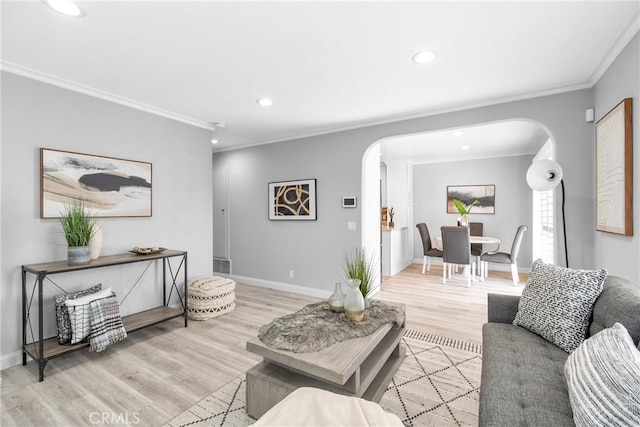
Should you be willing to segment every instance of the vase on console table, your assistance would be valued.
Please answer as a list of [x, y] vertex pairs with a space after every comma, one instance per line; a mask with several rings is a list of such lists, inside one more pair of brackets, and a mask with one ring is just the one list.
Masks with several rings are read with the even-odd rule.
[[336, 282], [334, 293], [330, 296], [328, 301], [331, 311], [336, 312], [344, 312], [344, 307], [345, 295], [342, 291], [340, 282]]
[[344, 301], [344, 311], [347, 318], [352, 321], [356, 322], [360, 322], [364, 317], [365, 305], [365, 301], [360, 290], [360, 279], [348, 279], [347, 281], [348, 289]]
[[96, 223], [93, 228], [93, 234], [91, 239], [89, 243], [90, 249], [90, 257], [92, 260], [98, 258], [100, 255], [103, 243], [101, 226], [100, 228]]

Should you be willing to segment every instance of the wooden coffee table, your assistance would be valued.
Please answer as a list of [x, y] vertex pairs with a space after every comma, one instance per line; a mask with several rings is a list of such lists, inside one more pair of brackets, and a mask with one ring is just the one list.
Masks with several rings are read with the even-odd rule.
[[[365, 337], [349, 339], [317, 352], [300, 353], [270, 348], [257, 337], [247, 342], [247, 350], [262, 356], [263, 361], [249, 370], [246, 375], [246, 393], [247, 413], [257, 419], [291, 392], [300, 387], [315, 387], [345, 395], [359, 397], [375, 402], [379, 402], [393, 376], [404, 359], [405, 350], [401, 343], [405, 326], [395, 330], [391, 324], [386, 324], [370, 335]], [[405, 311], [405, 305], [395, 304], [402, 307]]]

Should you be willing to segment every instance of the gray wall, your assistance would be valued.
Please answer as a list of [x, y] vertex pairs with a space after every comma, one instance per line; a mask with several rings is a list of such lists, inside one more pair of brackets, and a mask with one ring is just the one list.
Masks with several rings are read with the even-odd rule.
[[[360, 209], [342, 208], [342, 197], [356, 195], [360, 198], [361, 151], [340, 139], [316, 137], [311, 141], [286, 142], [261, 146], [249, 149], [225, 152], [214, 155], [213, 169], [228, 167], [230, 230], [231, 235], [230, 254], [234, 274], [279, 283], [304, 286], [319, 289], [332, 290], [335, 282], [342, 278], [341, 263], [347, 247], [360, 247], [360, 232], [347, 230], [347, 221], [356, 221], [360, 230]], [[268, 221], [267, 188], [269, 182], [303, 179], [315, 178], [317, 190], [317, 221]], [[294, 279], [289, 279], [289, 270], [294, 270]], [[221, 193], [215, 193], [214, 198], [224, 197]]]
[[[639, 81], [640, 69], [640, 33], [637, 33], [594, 87], [594, 93], [595, 117], [597, 121], [625, 98], [629, 97], [633, 98], [633, 188], [634, 236], [630, 237], [595, 231], [596, 266], [606, 267], [610, 274], [621, 276], [638, 283], [640, 278], [640, 241], [638, 237], [640, 222], [640, 152], [637, 142], [640, 135], [639, 105], [640, 85]], [[590, 150], [595, 152], [595, 145], [591, 145]], [[592, 182], [595, 193], [595, 175]], [[595, 141], [595, 126], [593, 140]], [[595, 220], [592, 227], [595, 230]]]
[[[509, 252], [517, 227], [525, 224], [530, 228], [524, 237], [517, 265], [522, 268], [529, 268], [532, 262], [531, 222], [532, 218], [532, 192], [524, 179], [534, 155], [521, 156], [454, 162], [414, 165], [414, 222], [426, 222], [432, 236], [440, 235], [440, 227], [456, 225], [456, 220], [459, 215], [446, 213], [446, 189], [450, 185], [494, 184], [496, 199], [495, 214], [475, 214], [471, 210], [470, 221], [484, 223], [484, 235], [500, 238], [501, 242], [501, 250]], [[422, 260], [423, 254], [421, 241], [416, 228], [411, 226], [411, 232], [414, 239], [414, 259]], [[487, 245], [486, 250], [494, 249]]]
[[[99, 220], [103, 225], [103, 255], [123, 253], [135, 246], [160, 246], [189, 251], [189, 277], [211, 274], [212, 243], [211, 208], [212, 204], [210, 132], [92, 97], [2, 72], [2, 191], [1, 314], [2, 326], [1, 349], [3, 367], [17, 362], [21, 343], [21, 265], [66, 259], [66, 247], [57, 219], [39, 219], [39, 148], [44, 147], [151, 162], [153, 166], [153, 216], [148, 218], [107, 218]], [[138, 263], [130, 266], [107, 268], [54, 276], [53, 280], [67, 290], [84, 288], [99, 282], [112, 287], [121, 298], [145, 265]], [[161, 277], [161, 269], [159, 264], [148, 271], [139, 285], [121, 307], [123, 315], [161, 304], [162, 290], [155, 281]], [[51, 296], [61, 292], [48, 282], [45, 287], [46, 336], [55, 335], [55, 318]]]
[[[593, 146], [593, 124], [584, 122], [585, 110], [592, 107], [593, 93], [590, 89], [402, 121], [308, 138], [214, 154], [214, 168], [229, 167], [229, 188], [231, 224], [230, 243], [234, 274], [246, 280], [263, 281], [331, 291], [333, 282], [340, 278], [340, 264], [345, 250], [362, 242], [359, 232], [346, 232], [346, 221], [357, 221], [361, 231], [360, 208], [345, 210], [340, 207], [341, 196], [354, 194], [361, 198], [362, 159], [366, 149], [380, 139], [394, 136], [511, 119], [529, 119], [542, 125], [556, 144], [557, 161], [563, 165], [568, 192], [567, 197], [568, 239], [572, 267], [591, 268], [594, 263], [594, 241], [593, 150], [583, 148]], [[268, 181], [295, 179], [300, 178], [318, 178], [318, 222], [268, 222], [266, 190]], [[288, 279], [287, 272], [292, 269], [297, 273], [294, 279]], [[508, 234], [513, 233], [513, 227], [508, 226]]]

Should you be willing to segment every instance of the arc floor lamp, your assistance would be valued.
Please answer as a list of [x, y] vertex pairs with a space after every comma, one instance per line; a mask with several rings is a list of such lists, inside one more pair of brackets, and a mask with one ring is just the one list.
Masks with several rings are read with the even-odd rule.
[[546, 159], [533, 161], [526, 174], [527, 185], [535, 191], [547, 191], [553, 189], [560, 183], [562, 191], [562, 205], [561, 203], [564, 242], [565, 258], [567, 269], [569, 266], [566, 229], [565, 212], [565, 189], [563, 179], [563, 173], [562, 169], [558, 163], [552, 160]]

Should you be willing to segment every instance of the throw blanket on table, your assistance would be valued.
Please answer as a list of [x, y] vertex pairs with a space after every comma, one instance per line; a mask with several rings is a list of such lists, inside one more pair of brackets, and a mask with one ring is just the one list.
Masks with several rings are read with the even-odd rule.
[[113, 296], [96, 300], [91, 302], [89, 308], [89, 322], [91, 329], [89, 337], [90, 345], [90, 351], [100, 352], [104, 350], [110, 345], [126, 338], [127, 334], [124, 328], [119, 312], [119, 308], [117, 299], [114, 294]]
[[287, 350], [298, 353], [315, 352], [339, 342], [354, 338], [368, 336], [385, 324], [392, 323], [396, 329], [404, 326], [405, 314], [401, 307], [386, 304], [374, 299], [366, 310], [364, 319], [360, 322], [353, 322], [347, 319], [344, 313], [336, 313], [331, 311], [327, 302], [325, 301], [308, 305], [297, 312], [277, 319], [259, 329], [259, 337], [262, 342], [273, 348]]

